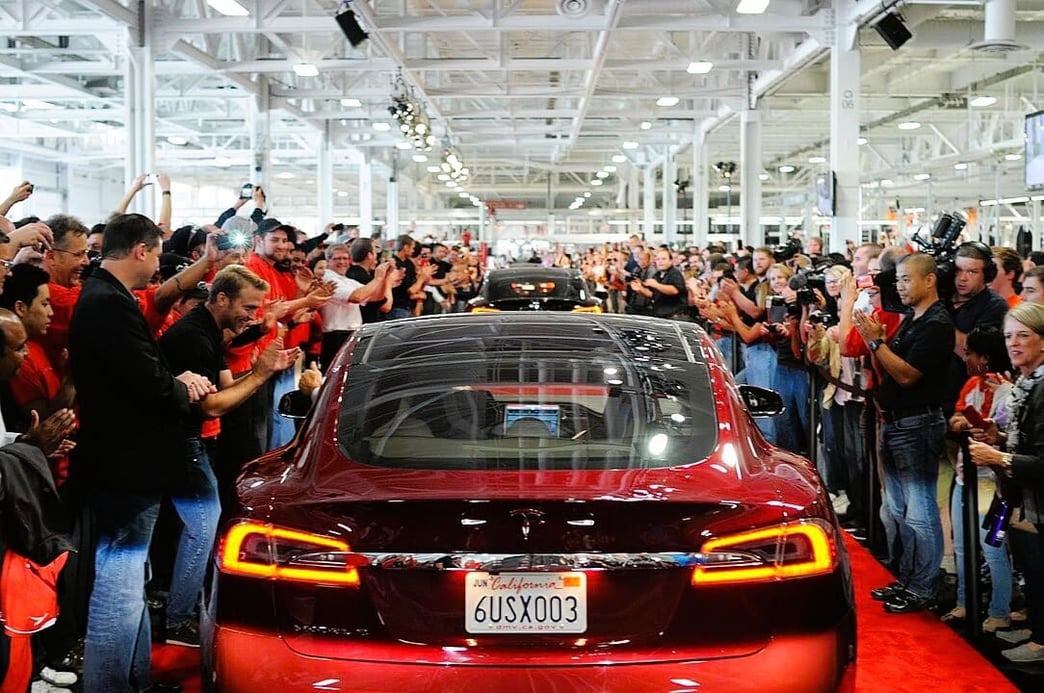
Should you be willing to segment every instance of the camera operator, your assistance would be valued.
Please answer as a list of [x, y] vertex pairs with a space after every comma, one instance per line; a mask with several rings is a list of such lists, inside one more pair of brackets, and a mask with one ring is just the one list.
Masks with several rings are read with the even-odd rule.
[[935, 583], [942, 558], [943, 534], [937, 504], [937, 479], [947, 426], [942, 408], [947, 384], [947, 362], [938, 356], [953, 352], [955, 339], [953, 321], [938, 296], [936, 261], [930, 254], [918, 253], [902, 258], [897, 267], [897, 291], [903, 305], [913, 309], [904, 319], [894, 337], [886, 343], [886, 329], [880, 322], [861, 312], [855, 312], [855, 326], [872, 353], [873, 367], [881, 379], [877, 397], [883, 424], [880, 434], [880, 460], [884, 475], [884, 500], [898, 525], [903, 548], [896, 583], [870, 591], [873, 598], [882, 602], [889, 613], [910, 613], [926, 609], [933, 604]]
[[1001, 327], [1008, 308], [1007, 301], [986, 286], [996, 277], [997, 270], [992, 254], [987, 246], [977, 242], [969, 242], [961, 245], [956, 249], [954, 279], [954, 292], [949, 308], [956, 332], [956, 343], [950, 359], [949, 376], [944, 404], [947, 408], [947, 413], [951, 413], [965, 378], [966, 368], [964, 361], [966, 335], [976, 327]]
[[637, 263], [634, 270], [625, 270], [622, 276], [626, 277], [627, 284], [625, 312], [629, 314], [648, 315], [651, 309], [651, 299], [643, 292], [639, 290], [643, 285], [644, 280], [648, 275], [652, 261], [652, 253], [644, 249], [636, 251]]
[[805, 367], [801, 343], [800, 325], [803, 309], [797, 300], [797, 292], [788, 285], [794, 271], [785, 265], [777, 263], [768, 270], [768, 279], [773, 295], [767, 314], [767, 321], [762, 326], [762, 332], [771, 342], [776, 353], [777, 364], [770, 387], [780, 394], [786, 407], [784, 414], [777, 418], [776, 435], [778, 445], [799, 454], [807, 456], [809, 451], [809, 443], [807, 439], [809, 407], [809, 378]]
[[679, 269], [674, 267], [671, 251], [661, 247], [655, 254], [655, 272], [643, 281], [632, 280], [631, 286], [634, 291], [648, 299], [650, 314], [656, 317], [681, 320], [689, 320], [687, 312], [687, 290], [684, 277]]

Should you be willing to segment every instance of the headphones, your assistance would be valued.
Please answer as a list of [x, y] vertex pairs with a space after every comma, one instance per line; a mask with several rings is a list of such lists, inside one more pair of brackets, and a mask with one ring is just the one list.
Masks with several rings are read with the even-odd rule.
[[983, 273], [986, 283], [990, 283], [996, 278], [998, 271], [991, 248], [987, 245], [979, 241], [968, 241], [961, 244], [956, 248], [955, 257], [966, 257], [969, 255], [962, 255], [961, 250], [971, 250], [973, 255], [984, 261]]

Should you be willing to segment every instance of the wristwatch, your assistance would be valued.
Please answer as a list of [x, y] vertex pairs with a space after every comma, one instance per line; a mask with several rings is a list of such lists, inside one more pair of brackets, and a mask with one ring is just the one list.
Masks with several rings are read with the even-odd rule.
[[874, 339], [869, 342], [868, 346], [871, 352], [876, 352], [884, 343], [884, 341], [880, 339]]

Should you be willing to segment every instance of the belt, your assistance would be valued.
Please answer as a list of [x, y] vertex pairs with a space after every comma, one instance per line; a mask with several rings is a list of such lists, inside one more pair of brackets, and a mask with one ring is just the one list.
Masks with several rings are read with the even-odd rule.
[[925, 406], [885, 410], [881, 410], [882, 419], [887, 423], [893, 423], [898, 420], [904, 418], [929, 414], [940, 413], [941, 407], [933, 405], [925, 405]]

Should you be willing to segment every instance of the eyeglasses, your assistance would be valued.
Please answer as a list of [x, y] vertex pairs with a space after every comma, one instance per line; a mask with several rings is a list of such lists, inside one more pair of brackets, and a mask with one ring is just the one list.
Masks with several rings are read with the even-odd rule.
[[58, 252], [70, 255], [77, 257], [81, 259], [86, 259], [89, 257], [87, 249], [77, 252], [70, 251], [58, 248], [52, 248], [53, 252]]

